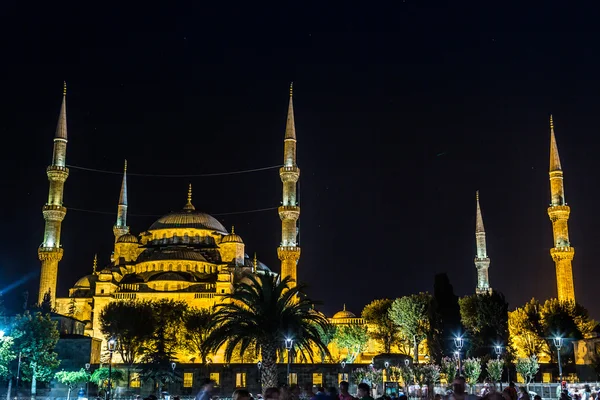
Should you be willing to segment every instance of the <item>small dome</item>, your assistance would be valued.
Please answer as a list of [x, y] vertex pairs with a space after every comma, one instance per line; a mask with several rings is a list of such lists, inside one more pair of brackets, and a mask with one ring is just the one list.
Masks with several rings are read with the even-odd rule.
[[74, 287], [77, 288], [91, 288], [91, 284], [97, 280], [97, 277], [94, 275], [88, 275], [81, 278], [75, 283]]
[[128, 233], [121, 236], [117, 239], [117, 243], [138, 243], [138, 240], [136, 236], [130, 233]]
[[234, 227], [232, 225], [231, 233], [226, 235], [222, 237], [221, 243], [243, 243], [243, 241], [241, 237], [235, 233]]
[[352, 318], [356, 318], [356, 316], [355, 314], [351, 312], [346, 310], [346, 307], [344, 303], [344, 305], [343, 310], [336, 313], [333, 317], [333, 319], [339, 319]]

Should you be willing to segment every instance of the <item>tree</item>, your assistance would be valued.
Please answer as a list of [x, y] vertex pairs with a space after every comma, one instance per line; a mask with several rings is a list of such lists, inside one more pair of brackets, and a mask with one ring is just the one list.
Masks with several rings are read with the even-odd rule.
[[38, 311], [42, 313], [43, 314], [50, 314], [55, 312], [55, 310], [53, 304], [53, 299], [52, 301], [50, 290], [48, 290], [44, 295], [41, 303], [38, 304], [33, 307], [34, 311]]
[[0, 379], [4, 380], [5, 379], [11, 376], [10, 365], [11, 362], [16, 359], [16, 353], [14, 347], [14, 339], [9, 336], [4, 336], [0, 338]]
[[428, 346], [430, 350], [430, 354], [435, 361], [439, 363], [445, 354], [454, 354], [454, 347], [453, 336], [463, 331], [461, 323], [460, 312], [458, 297], [455, 293], [452, 285], [446, 273], [435, 274], [434, 283], [433, 305], [435, 312], [435, 329], [431, 329], [430, 335], [428, 338]]
[[466, 380], [471, 388], [477, 384], [480, 375], [482, 371], [481, 360], [478, 358], [468, 358], [463, 361], [463, 365], [465, 373]]
[[208, 355], [206, 351], [205, 342], [211, 332], [212, 324], [212, 309], [195, 308], [188, 309], [184, 317], [185, 335], [185, 348], [198, 356], [202, 364], [206, 364], [206, 360]]
[[398, 335], [398, 329], [392, 320], [390, 319], [389, 312], [394, 301], [386, 298], [373, 301], [364, 308], [362, 312], [362, 317], [371, 327], [368, 333], [375, 341], [380, 342], [383, 346], [385, 353], [391, 353], [391, 346], [397, 341]]
[[500, 382], [501, 380], [504, 363], [504, 361], [500, 359], [488, 359], [486, 366], [486, 371], [489, 377], [492, 381], [494, 383]]
[[253, 343], [262, 358], [261, 381], [263, 389], [278, 386], [277, 375], [277, 356], [285, 351], [285, 338], [292, 338], [294, 350], [306, 354], [312, 361], [314, 349], [329, 354], [327, 347], [321, 340], [320, 331], [328, 322], [324, 316], [313, 309], [315, 302], [302, 294], [303, 285], [291, 286], [291, 281], [289, 277], [282, 278], [269, 274], [245, 274], [243, 279], [235, 285], [233, 293], [225, 296], [225, 301], [217, 305], [213, 318], [213, 329], [206, 341], [206, 348], [213, 353], [225, 346], [224, 359], [229, 362], [237, 345], [242, 353]]
[[539, 370], [539, 366], [537, 358], [534, 354], [533, 356], [517, 360], [516, 366], [516, 370], [523, 378], [526, 382], [527, 386], [527, 389], [529, 389], [529, 385], [533, 380], [535, 376]]
[[117, 339], [117, 351], [125, 364], [131, 365], [140, 360], [146, 342], [152, 338], [154, 326], [154, 317], [152, 308], [149, 302], [130, 302], [119, 301], [108, 303], [100, 314], [100, 328], [107, 340], [111, 338]]
[[517, 357], [523, 358], [538, 355], [543, 351], [547, 351], [547, 345], [543, 338], [544, 334], [544, 328], [541, 318], [539, 302], [532, 298], [529, 302], [525, 303], [524, 307], [518, 308], [508, 314], [508, 326], [510, 338], [510, 345]]
[[[328, 348], [329, 344], [333, 342], [336, 336], [337, 330], [337, 326], [333, 324], [329, 323], [323, 327], [319, 327], [319, 329], [321, 340]], [[325, 353], [321, 352], [321, 361], [324, 363], [327, 357]], [[329, 358], [331, 362], [335, 362], [330, 355]]]
[[446, 378], [447, 384], [450, 385], [457, 373], [457, 358], [445, 357], [441, 361], [441, 368]]
[[67, 399], [68, 400], [70, 399], [70, 395], [73, 388], [82, 383], [88, 382], [90, 379], [90, 375], [87, 371], [82, 368], [78, 371], [68, 371], [62, 370], [54, 374], [54, 378], [59, 382], [67, 386], [68, 390]]
[[54, 350], [59, 338], [59, 333], [57, 329], [57, 323], [50, 318], [50, 314], [44, 314], [37, 312], [33, 315], [26, 311], [23, 315], [18, 315], [15, 319], [15, 325], [13, 330], [13, 334], [15, 345], [15, 350], [21, 353], [22, 364], [23, 380], [31, 380], [31, 396], [34, 400], [37, 392], [37, 381], [48, 381], [52, 378], [54, 369], [57, 368], [60, 362]]
[[75, 317], [77, 310], [76, 301], [74, 297], [71, 297], [68, 310], [67, 315], [71, 317]]
[[431, 314], [433, 310], [431, 306], [432, 302], [432, 296], [427, 293], [420, 293], [407, 296], [394, 300], [389, 311], [389, 317], [407, 339], [412, 339], [414, 343], [413, 357], [416, 363], [418, 363], [418, 346], [420, 342], [426, 338], [431, 327]]
[[[104, 367], [97, 369], [91, 374], [90, 381], [97, 385], [100, 389], [104, 390], [108, 389], [109, 373], [109, 368]], [[115, 388], [119, 382], [123, 381], [125, 376], [122, 370], [114, 368], [110, 372], [111, 389]]]
[[354, 324], [346, 325], [338, 327], [333, 341], [340, 350], [345, 349], [348, 355], [345, 361], [352, 364], [359, 354], [366, 350], [368, 341], [368, 334], [366, 326]]
[[489, 355], [489, 345], [493, 343], [508, 343], [508, 305], [502, 293], [494, 291], [490, 294], [476, 294], [460, 298], [459, 303], [462, 323], [468, 333], [469, 337], [467, 354], [471, 356], [484, 356]]

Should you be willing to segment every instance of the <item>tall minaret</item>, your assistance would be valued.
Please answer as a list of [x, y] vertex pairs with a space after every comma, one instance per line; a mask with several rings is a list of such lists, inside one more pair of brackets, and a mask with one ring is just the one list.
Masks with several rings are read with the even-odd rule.
[[41, 272], [38, 302], [41, 303], [45, 294], [49, 292], [53, 303], [56, 298], [56, 292], [58, 269], [58, 264], [64, 254], [60, 242], [61, 224], [66, 214], [66, 209], [63, 205], [64, 184], [70, 172], [66, 166], [67, 133], [66, 110], [66, 82], [63, 89], [63, 97], [56, 131], [54, 139], [52, 164], [46, 168], [49, 182], [49, 194], [47, 203], [43, 208], [43, 214], [45, 221], [44, 239], [38, 250], [38, 256], [41, 263]]
[[551, 195], [551, 203], [548, 209], [548, 214], [552, 223], [554, 239], [554, 247], [549, 251], [555, 263], [557, 280], [558, 298], [561, 301], [575, 301], [575, 297], [572, 268], [572, 261], [574, 257], [574, 248], [570, 245], [568, 229], [568, 221], [570, 213], [570, 207], [566, 205], [565, 198], [563, 180], [563, 172], [561, 166], [558, 150], [555, 137], [552, 116], [550, 116], [550, 129], [551, 133], [550, 148], [550, 166], [549, 171]]
[[289, 276], [293, 281], [291, 286], [295, 286], [297, 281], [297, 264], [300, 257], [300, 249], [297, 242], [297, 226], [296, 224], [300, 214], [300, 207], [298, 206], [296, 185], [300, 175], [300, 171], [297, 165], [296, 154], [296, 136], [294, 120], [293, 103], [293, 88], [290, 84], [290, 96], [285, 135], [284, 144], [284, 161], [283, 165], [280, 169], [280, 177], [283, 184], [283, 193], [282, 204], [278, 210], [279, 215], [282, 222], [282, 237], [281, 244], [277, 251], [278, 257], [281, 261], [281, 278]]
[[488, 272], [490, 261], [487, 254], [486, 243], [486, 235], [479, 200], [479, 193], [477, 190], [476, 195], [476, 229], [475, 233], [476, 241], [476, 257], [474, 261], [477, 271], [477, 282], [476, 293], [479, 294], [491, 293], [492, 290], [489, 283], [489, 277]]
[[118, 206], [118, 211], [116, 224], [113, 227], [113, 231], [115, 238], [115, 243], [118, 238], [130, 232], [129, 226], [127, 226], [127, 210], [128, 206], [127, 195], [127, 160], [125, 160], [124, 166], [124, 170], [121, 188]]

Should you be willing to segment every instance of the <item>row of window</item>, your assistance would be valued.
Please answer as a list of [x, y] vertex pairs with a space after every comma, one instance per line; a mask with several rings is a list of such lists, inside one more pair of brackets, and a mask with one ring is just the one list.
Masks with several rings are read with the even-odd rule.
[[[244, 372], [237, 372], [235, 379], [235, 388], [243, 388], [247, 387], [247, 374]], [[194, 383], [194, 372], [184, 372], [183, 377], [183, 388], [192, 388]], [[139, 388], [141, 385], [140, 377], [138, 373], [131, 373], [130, 388]], [[323, 373], [313, 373], [312, 382], [314, 386], [323, 386]], [[216, 383], [216, 387], [220, 385], [220, 373], [214, 372], [210, 374], [210, 379]], [[298, 373], [290, 373], [289, 380], [289, 384], [298, 384]], [[342, 381], [349, 381], [349, 373], [338, 373], [338, 383]]]
[[190, 266], [189, 264], [181, 265], [183, 264], [178, 264], [174, 266], [173, 264], [169, 264], [165, 267], [161, 262], [158, 266], [155, 264], [139, 266], [132, 268], [139, 272], [163, 271], [186, 272], [192, 272], [213, 273], [217, 273], [217, 267], [214, 265], [198, 264]]

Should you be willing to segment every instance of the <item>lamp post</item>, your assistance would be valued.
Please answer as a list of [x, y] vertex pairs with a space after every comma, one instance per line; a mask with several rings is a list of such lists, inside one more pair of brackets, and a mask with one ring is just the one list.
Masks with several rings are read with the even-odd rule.
[[86, 363], [85, 366], [86, 372], [88, 376], [87, 375], [86, 386], [86, 398], [89, 398], [89, 378], [90, 378], [89, 374], [89, 370], [91, 366], [91, 364], [90, 363]]
[[[497, 360], [499, 361], [500, 360], [500, 356], [502, 353], [502, 346], [500, 345], [496, 345], [495, 348], [495, 352], [497, 356]], [[500, 377], [500, 389], [502, 392], [502, 377]]]
[[461, 336], [457, 336], [454, 340], [455, 346], [457, 350], [458, 366], [458, 374], [460, 375], [462, 371], [461, 356], [460, 351], [461, 353], [462, 347], [463, 349], [464, 342], [463, 338]]
[[285, 338], [285, 347], [287, 351], [288, 360], [287, 367], [287, 380], [288, 386], [291, 385], [290, 377], [290, 366], [291, 360], [290, 351], [292, 350], [293, 346], [293, 339], [289, 338]]
[[258, 373], [258, 377], [259, 393], [262, 393], [262, 362], [260, 361], [257, 362]]
[[342, 379], [339, 381], [346, 381], [345, 377], [345, 373], [346, 361], [341, 361], [340, 365], [342, 370], [341, 377]]
[[23, 353], [19, 352], [18, 361], [18, 365], [16, 379], [16, 388], [17, 398], [19, 398], [19, 386], [20, 370], [21, 364], [22, 354]]
[[112, 390], [112, 384], [111, 380], [112, 370], [112, 360], [113, 354], [116, 349], [117, 342], [115, 338], [111, 338], [108, 342], [107, 347], [108, 347], [109, 355], [109, 366], [108, 383], [107, 396], [107, 400], [111, 400]]
[[563, 338], [561, 337], [555, 337], [553, 340], [555, 345], [557, 349], [558, 364], [559, 370], [559, 384], [562, 385], [563, 378], [562, 377], [562, 369], [560, 353], [563, 343]]

